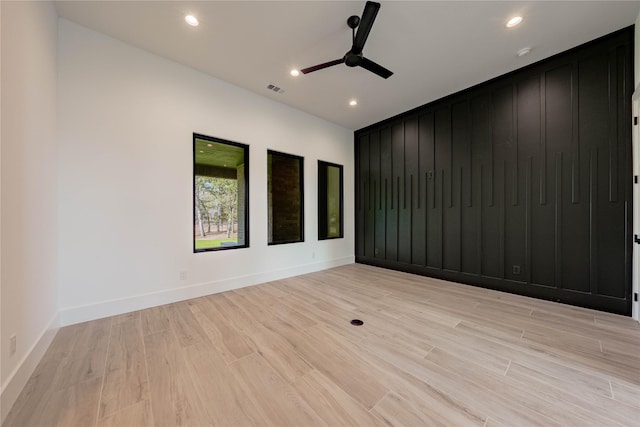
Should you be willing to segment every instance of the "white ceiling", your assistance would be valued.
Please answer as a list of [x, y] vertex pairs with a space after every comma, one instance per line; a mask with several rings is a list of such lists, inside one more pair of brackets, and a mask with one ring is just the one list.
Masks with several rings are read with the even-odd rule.
[[[290, 69], [307, 67], [342, 57], [351, 47], [351, 31], [345, 22], [350, 15], [361, 15], [366, 1], [57, 1], [57, 9], [60, 16], [138, 47], [194, 68], [215, 77], [351, 129], [355, 130], [545, 58], [611, 32], [633, 24], [640, 8], [640, 2], [600, 1], [532, 1], [520, 2], [498, 1], [383, 1], [364, 50], [364, 56], [393, 71], [394, 75], [385, 80], [361, 68], [349, 68], [343, 64], [294, 78], [289, 75]], [[523, 24], [513, 29], [505, 28], [506, 20], [516, 14], [524, 16]], [[190, 27], [183, 22], [185, 14], [194, 14], [201, 21], [198, 27]], [[516, 52], [525, 47], [533, 48], [529, 56], [517, 57]], [[285, 93], [274, 93], [266, 88], [270, 83], [283, 88]], [[350, 107], [347, 102], [353, 98], [359, 100], [357, 107]]]

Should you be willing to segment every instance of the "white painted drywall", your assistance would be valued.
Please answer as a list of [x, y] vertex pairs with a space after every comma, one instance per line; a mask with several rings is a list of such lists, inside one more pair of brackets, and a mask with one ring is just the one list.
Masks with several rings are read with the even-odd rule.
[[[351, 131], [129, 45], [61, 18], [59, 24], [59, 153], [59, 262], [60, 304], [62, 323], [66, 324], [175, 300], [266, 281], [354, 261], [353, 136]], [[250, 248], [192, 254], [192, 132], [250, 144]], [[305, 156], [305, 242], [267, 247], [267, 148]], [[317, 241], [317, 159], [345, 165], [345, 239]], [[180, 281], [180, 271], [187, 271], [187, 280]]]
[[[2, 420], [49, 343], [58, 310], [57, 277], [57, 228], [56, 95], [57, 81], [56, 62], [57, 16], [53, 2], [2, 2], [1, 3], [1, 123], [1, 231], [1, 346]], [[17, 351], [12, 357], [9, 352], [9, 339], [14, 333], [17, 339]]]
[[634, 87], [638, 87], [640, 83], [640, 12], [637, 17], [635, 22], [634, 37], [634, 77], [635, 75], [634, 83]]

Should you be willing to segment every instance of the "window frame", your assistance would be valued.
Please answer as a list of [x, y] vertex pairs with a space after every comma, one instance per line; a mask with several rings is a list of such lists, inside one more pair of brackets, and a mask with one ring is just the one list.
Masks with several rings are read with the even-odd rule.
[[[244, 241], [243, 245], [224, 246], [196, 249], [196, 238], [195, 231], [193, 231], [192, 242], [192, 247], [193, 253], [202, 253], [238, 249], [249, 248], [250, 246], [249, 196], [249, 180], [250, 158], [249, 153], [250, 149], [249, 145], [221, 138], [208, 136], [203, 134], [193, 133], [192, 146], [192, 219], [192, 223], [191, 228], [194, 229], [196, 214], [196, 199], [195, 195], [196, 191], [196, 159], [197, 155], [196, 144], [196, 140], [204, 140], [213, 143], [218, 143], [237, 147], [243, 149], [244, 166], [244, 213], [243, 217], [244, 225]], [[240, 222], [240, 218], [238, 218], [238, 225]]]
[[[267, 151], [267, 198], [267, 242], [268, 246], [296, 243], [300, 243], [305, 241], [305, 235], [304, 231], [305, 227], [304, 190], [304, 157], [302, 156], [286, 153], [269, 149]], [[269, 182], [272, 178], [269, 174], [269, 156], [274, 155], [288, 158], [298, 160], [299, 164], [299, 180], [298, 184], [300, 193], [300, 219], [299, 234], [300, 238], [297, 240], [285, 240], [272, 242], [272, 231], [270, 234], [270, 228], [274, 225], [269, 223], [269, 212], [272, 208], [272, 204], [269, 192], [273, 191], [270, 187]]]
[[[318, 160], [318, 202], [317, 209], [318, 227], [317, 231], [318, 235], [318, 240], [328, 240], [344, 238], [344, 166], [342, 165], [321, 160]], [[328, 216], [328, 203], [327, 190], [328, 188], [326, 180], [327, 176], [327, 171], [329, 167], [334, 167], [339, 169], [339, 216], [340, 232], [338, 236], [328, 236], [327, 218]], [[322, 170], [324, 167], [324, 175]]]

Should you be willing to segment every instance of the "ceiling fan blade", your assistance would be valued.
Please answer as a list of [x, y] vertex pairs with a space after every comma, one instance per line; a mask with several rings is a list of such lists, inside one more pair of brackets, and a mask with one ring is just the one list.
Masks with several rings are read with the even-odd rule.
[[299, 70], [304, 74], [305, 74], [319, 70], [326, 68], [343, 63], [344, 62], [344, 58], [340, 58], [340, 59], [335, 60], [321, 64], [320, 64], [303, 69]]
[[363, 56], [359, 65], [367, 70], [372, 72], [385, 79], [393, 75], [393, 72], [374, 62], [364, 57]]
[[368, 37], [370, 31], [372, 27], [380, 7], [380, 4], [375, 2], [367, 1], [356, 33], [351, 51], [355, 54], [360, 54]]

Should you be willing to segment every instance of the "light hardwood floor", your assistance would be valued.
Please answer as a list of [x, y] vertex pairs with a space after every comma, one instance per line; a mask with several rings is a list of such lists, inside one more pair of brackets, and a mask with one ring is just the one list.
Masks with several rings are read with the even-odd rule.
[[[640, 425], [640, 325], [629, 318], [361, 265], [348, 266], [62, 328], [2, 426], [315, 426], [407, 426]], [[364, 320], [364, 326], [351, 326], [353, 317]]]

